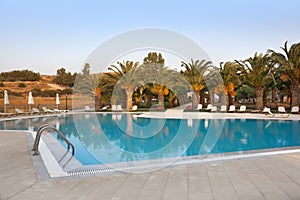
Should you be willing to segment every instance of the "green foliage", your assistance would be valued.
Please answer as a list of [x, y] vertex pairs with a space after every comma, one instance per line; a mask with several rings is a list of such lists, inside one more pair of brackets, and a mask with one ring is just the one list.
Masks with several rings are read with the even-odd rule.
[[58, 90], [43, 90], [42, 92], [42, 90], [38, 88], [33, 88], [35, 89], [31, 90], [32, 91], [32, 95], [34, 96], [47, 97], [56, 97], [56, 93], [62, 94], [66, 94], [66, 93], [70, 94], [74, 91], [72, 89]]
[[27, 70], [13, 70], [15, 71], [7, 72], [2, 72], [0, 75], [0, 81], [14, 82], [17, 81], [39, 81], [41, 78], [39, 73], [37, 73]]
[[90, 74], [90, 65], [87, 63], [86, 63], [82, 71], [82, 73], [77, 74], [75, 86], [77, 92], [83, 95], [88, 95], [92, 97], [94, 96], [96, 87], [98, 83], [99, 78], [97, 74]]
[[159, 64], [164, 66], [165, 62], [165, 61], [162, 56], [161, 53], [156, 54], [158, 53], [156, 52], [149, 52], [147, 57], [144, 58], [143, 63], [146, 64]]
[[244, 99], [254, 98], [255, 96], [255, 92], [254, 88], [249, 86], [245, 84], [242, 85], [242, 86], [237, 89], [236, 94], [237, 99], [242, 99], [246, 100]]
[[25, 88], [26, 86], [27, 85], [23, 83], [19, 83], [18, 86], [20, 88]]
[[55, 75], [57, 75], [53, 80], [54, 83], [65, 86], [72, 87], [74, 86], [75, 78], [76, 80], [77, 73], [74, 73], [73, 75], [69, 72], [67, 73], [65, 69], [66, 68], [61, 68], [57, 70], [57, 74]]

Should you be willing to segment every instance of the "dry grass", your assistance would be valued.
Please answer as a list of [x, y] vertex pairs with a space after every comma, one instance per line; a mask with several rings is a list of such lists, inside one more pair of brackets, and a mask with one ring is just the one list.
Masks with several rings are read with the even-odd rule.
[[[23, 93], [23, 96], [14, 96], [9, 93], [9, 100], [10, 104], [7, 107], [7, 112], [12, 112], [13, 114], [15, 108], [19, 108], [25, 111], [29, 111], [28, 100], [28, 92], [34, 89], [41, 89], [42, 91], [47, 90], [56, 90], [58, 89], [63, 90], [67, 88], [58, 85], [53, 83], [52, 81], [55, 76], [41, 75], [42, 81], [33, 82], [29, 81], [15, 82], [3, 82], [5, 86], [0, 88], [0, 93], [3, 94], [5, 89], [11, 92]], [[42, 106], [45, 106], [51, 109], [57, 108], [56, 103], [56, 97], [34, 97], [35, 104], [31, 107], [35, 107], [41, 109]], [[74, 108], [72, 108], [73, 100], [73, 95], [69, 93], [67, 103], [68, 101], [68, 106], [67, 106], [69, 110], [73, 109], [77, 109], [84, 108], [87, 102], [84, 97], [76, 97], [74, 103]], [[63, 95], [61, 95], [59, 109], [66, 109], [66, 97]], [[4, 99], [0, 97], [0, 112], [3, 112], [4, 108]], [[18, 84], [23, 83], [27, 86], [24, 88], [20, 88]]]

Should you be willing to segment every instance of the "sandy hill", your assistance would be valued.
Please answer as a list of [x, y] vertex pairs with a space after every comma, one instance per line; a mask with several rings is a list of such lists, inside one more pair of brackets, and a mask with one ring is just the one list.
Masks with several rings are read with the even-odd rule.
[[[41, 76], [41, 80], [39, 81], [27, 81], [9, 82], [3, 82], [4, 86], [5, 87], [0, 87], [0, 91], [3, 92], [5, 89], [11, 92], [24, 93], [26, 93], [32, 90], [33, 89], [39, 89], [43, 91], [48, 90], [58, 90], [56, 89], [64, 90], [65, 88], [65, 87], [58, 85], [52, 82], [52, 81], [55, 77], [56, 76], [42, 75]], [[24, 87], [19, 87], [19, 83], [20, 85], [22, 83], [26, 86]]]

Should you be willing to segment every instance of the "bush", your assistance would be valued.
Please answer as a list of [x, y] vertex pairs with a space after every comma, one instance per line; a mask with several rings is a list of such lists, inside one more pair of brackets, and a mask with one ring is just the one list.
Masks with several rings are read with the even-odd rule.
[[25, 88], [27, 86], [23, 83], [19, 83], [18, 87], [21, 88]]
[[5, 86], [3, 82], [0, 82], [0, 87], [4, 87]]
[[27, 70], [13, 70], [15, 71], [8, 72], [4, 72], [0, 73], [0, 81], [7, 81], [11, 82], [20, 81], [39, 81], [41, 78], [39, 73], [37, 73]]
[[21, 97], [23, 96], [23, 94], [19, 92], [10, 92], [11, 95]]

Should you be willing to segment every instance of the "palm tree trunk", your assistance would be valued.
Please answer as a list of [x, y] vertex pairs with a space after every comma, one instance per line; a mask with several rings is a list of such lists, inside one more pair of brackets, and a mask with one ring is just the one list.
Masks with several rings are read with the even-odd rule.
[[291, 87], [292, 99], [291, 106], [299, 106], [300, 102], [300, 85], [294, 85], [292, 86]]
[[200, 104], [204, 104], [204, 91], [202, 90], [199, 94], [199, 102]]
[[272, 102], [274, 103], [276, 100], [276, 88], [273, 88], [272, 91]]
[[192, 96], [192, 107], [193, 109], [197, 109], [199, 102], [198, 97], [199, 99], [199, 91], [197, 90], [195, 90]]
[[102, 95], [101, 94], [99, 95], [95, 95], [95, 109], [97, 110], [101, 109], [101, 101]]
[[268, 91], [264, 90], [263, 95], [263, 105], [267, 105], [267, 92]]
[[149, 108], [151, 107], [151, 96], [150, 95], [146, 95], [145, 98], [146, 103], [146, 107]]
[[164, 106], [164, 95], [159, 93], [158, 96], [158, 105], [160, 106]]
[[132, 100], [133, 90], [134, 92], [133, 88], [129, 87], [127, 87], [125, 91], [126, 91], [126, 108], [127, 110], [131, 110], [132, 108]]
[[263, 110], [264, 106], [263, 100], [264, 92], [264, 88], [255, 88], [256, 98], [256, 109], [259, 110]]

